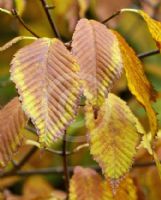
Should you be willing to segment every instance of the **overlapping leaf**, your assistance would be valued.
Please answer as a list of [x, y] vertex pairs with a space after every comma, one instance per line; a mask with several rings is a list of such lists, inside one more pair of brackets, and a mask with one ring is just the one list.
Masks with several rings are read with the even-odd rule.
[[143, 67], [141, 62], [137, 57], [134, 51], [133, 50], [120, 35], [116, 32], [114, 32], [116, 35], [120, 43], [120, 47], [122, 55], [122, 58], [124, 62], [124, 67], [126, 74], [127, 79], [129, 88], [133, 95], [135, 95], [137, 99], [145, 108], [148, 115], [151, 132], [153, 136], [156, 134], [157, 130], [157, 121], [156, 114], [151, 105], [151, 101], [155, 101], [157, 96], [157, 95], [152, 86], [146, 77], [144, 73]]
[[122, 71], [122, 60], [119, 47], [119, 44], [115, 35], [102, 24], [98, 22], [93, 20], [81, 19], [78, 23], [75, 30], [73, 37], [72, 48], [72, 52], [76, 57], [80, 66], [80, 78], [85, 81], [84, 86], [84, 94], [86, 97], [93, 105], [98, 106], [102, 104], [106, 96], [106, 95], [113, 85], [114, 81], [119, 78]]
[[156, 42], [159, 48], [161, 49], [161, 24], [160, 22], [153, 19], [147, 14], [143, 11], [142, 10], [130, 9], [122, 9], [121, 12], [134, 12], [140, 15], [145, 21], [151, 34], [153, 38]]
[[72, 200], [96, 200], [94, 199], [101, 200], [112, 200], [112, 195], [110, 190], [107, 186], [107, 188], [100, 175], [98, 174], [93, 170], [89, 168], [76, 167], [74, 171], [74, 174], [70, 182], [70, 194], [69, 199]]
[[140, 126], [138, 121], [136, 117], [134, 116], [129, 108], [123, 100], [113, 94], [109, 93], [108, 97], [105, 102], [102, 106], [99, 112], [98, 117], [95, 121], [92, 110], [91, 106], [86, 106], [86, 125], [88, 129], [89, 133], [90, 151], [96, 161], [98, 162], [104, 173], [106, 178], [110, 178], [111, 182], [113, 185], [122, 177], [126, 174], [132, 165], [133, 159], [136, 153], [136, 147], [139, 141], [139, 136], [138, 131], [140, 131]]
[[12, 101], [7, 104], [1, 111], [0, 109], [0, 139], [1, 143], [0, 148], [0, 166], [3, 167], [9, 162], [13, 155], [18, 149], [19, 146], [21, 145], [23, 137], [22, 130], [24, 127], [26, 123], [27, 119], [24, 114], [24, 113], [21, 108], [21, 104], [18, 99], [18, 97], [15, 97]]
[[136, 188], [134, 184], [132, 178], [128, 177], [123, 181], [122, 182], [115, 195], [112, 194], [112, 191], [110, 186], [108, 182], [103, 180], [102, 177], [93, 170], [89, 168], [76, 167], [74, 171], [74, 174], [70, 182], [70, 191], [69, 200], [119, 200], [137, 200]]
[[11, 78], [15, 83], [22, 100], [23, 107], [26, 113], [32, 120], [38, 130], [40, 142], [43, 146], [47, 146], [51, 144], [55, 140], [61, 137], [66, 127], [74, 117], [75, 113], [76, 102], [78, 98], [79, 92], [79, 81], [77, 73], [76, 73], [79, 69], [79, 67], [75, 60], [70, 53], [63, 44], [62, 42], [56, 39], [41, 38], [43, 39], [39, 39], [30, 45], [23, 48], [17, 53], [12, 61], [11, 70]]

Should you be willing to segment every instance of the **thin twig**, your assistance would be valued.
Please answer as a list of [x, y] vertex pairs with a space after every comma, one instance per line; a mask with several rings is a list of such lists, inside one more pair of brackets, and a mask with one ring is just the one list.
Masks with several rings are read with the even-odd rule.
[[[38, 175], [47, 175], [51, 174], [52, 175], [56, 174], [56, 175], [60, 174], [60, 175], [64, 173], [64, 168], [62, 167], [51, 167], [49, 168], [38, 169], [26, 170], [18, 170], [13, 173], [5, 173], [3, 177], [16, 176], [16, 175], [21, 176]], [[154, 161], [152, 161], [150, 162], [136, 163], [134, 164], [132, 169], [137, 168], [142, 168], [151, 167], [156, 165]], [[101, 168], [98, 166], [88, 166], [88, 167], [93, 169], [100, 173], [101, 172]], [[72, 174], [74, 169], [74, 166], [68, 166], [68, 173]]]
[[54, 22], [51, 17], [50, 12], [49, 14], [49, 9], [45, 0], [40, 0], [41, 2], [47, 17], [50, 25], [51, 25], [51, 27], [56, 37], [60, 39], [61, 41], [61, 38], [60, 33], [59, 33], [57, 28]]
[[62, 153], [63, 158], [62, 156], [63, 162], [63, 168], [64, 172], [65, 184], [67, 194], [67, 198], [68, 200], [69, 186], [69, 179], [68, 164], [66, 152], [67, 150], [67, 143], [66, 136], [67, 132], [65, 130], [63, 140], [63, 148], [62, 146], [63, 155]]
[[18, 20], [24, 27], [27, 31], [28, 31], [34, 36], [38, 38], [40, 37], [28, 27], [23, 20], [18, 14], [16, 10], [15, 9], [11, 9], [13, 10], [11, 11], [13, 16], [15, 16]]
[[[79, 152], [81, 150], [90, 146], [89, 145], [88, 143], [84, 143], [86, 144], [82, 144], [77, 147], [70, 152], [68, 151], [65, 152], [67, 157], [68, 156], [69, 156]], [[49, 148], [44, 149], [47, 150], [47, 151], [57, 155], [63, 156], [64, 154], [64, 152], [62, 151], [56, 150]]]
[[147, 52], [136, 55], [139, 56], [137, 57], [141, 59], [154, 55], [161, 53], [160, 52], [159, 48], [158, 50], [154, 50]]
[[116, 12], [112, 15], [100, 23], [106, 24], [104, 23], [106, 23], [112, 19], [117, 16], [122, 12], [120, 10]]
[[24, 157], [17, 165], [13, 167], [14, 168], [9, 171], [5, 172], [0, 175], [0, 177], [4, 177], [9, 176], [16, 174], [17, 171], [22, 168], [25, 164], [32, 156], [37, 150], [37, 147], [33, 146], [35, 147], [32, 147], [31, 149]]

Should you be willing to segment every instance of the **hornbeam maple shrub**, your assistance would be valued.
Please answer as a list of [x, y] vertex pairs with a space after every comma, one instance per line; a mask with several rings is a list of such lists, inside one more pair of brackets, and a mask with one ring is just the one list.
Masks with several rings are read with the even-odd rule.
[[[129, 171], [132, 167], [137, 153], [140, 148], [145, 148], [154, 159], [161, 178], [161, 165], [157, 154], [155, 145], [158, 138], [158, 124], [155, 111], [152, 106], [152, 102], [155, 102], [159, 98], [159, 94], [155, 90], [145, 75], [142, 63], [139, 58], [123, 37], [117, 32], [106, 27], [103, 23], [93, 20], [82, 18], [77, 23], [71, 42], [64, 44], [60, 37], [51, 38], [43, 37], [44, 38], [22, 36], [15, 38], [0, 48], [2, 52], [19, 41], [25, 39], [33, 40], [30, 44], [20, 49], [14, 56], [11, 62], [10, 69], [10, 78], [15, 84], [18, 95], [0, 110], [0, 152], [1, 178], [8, 176], [18, 175], [18, 171], [23, 165], [24, 160], [18, 165], [8, 169], [7, 167], [15, 154], [23, 144], [24, 135], [22, 130], [27, 127], [35, 131], [38, 136], [38, 141], [29, 141], [35, 152], [35, 148], [40, 148], [41, 150], [54, 152], [52, 148], [53, 144], [59, 140], [63, 140], [63, 148], [62, 152], [56, 152], [63, 156], [64, 164], [63, 162], [66, 190], [66, 194], [59, 195], [51, 191], [44, 196], [30, 199], [59, 199], [82, 200], [134, 200], [139, 199], [137, 186]], [[72, 142], [68, 136], [67, 129], [76, 118], [81, 106], [84, 113], [86, 132], [86, 137], [81, 138], [77, 137], [77, 143], [87, 142], [77, 147], [73, 152], [77, 152], [84, 147], [88, 147], [93, 158], [98, 164], [102, 171], [103, 177], [96, 170], [90, 168], [78, 167], [71, 171], [74, 173], [69, 178], [69, 171], [67, 163], [67, 158], [71, 153], [66, 151], [67, 142]], [[149, 131], [145, 131], [142, 125], [133, 113], [127, 103], [111, 91], [116, 81], [121, 77], [124, 72], [126, 76], [128, 88], [145, 110], [149, 121]], [[150, 33], [159, 50], [161, 46], [161, 23], [149, 17], [146, 13], [141, 10], [129, 9], [122, 9], [119, 14], [126, 12], [133, 12], [141, 16], [145, 22]], [[16, 13], [1, 8], [0, 11], [10, 15]], [[81, 103], [82, 98], [86, 99], [82, 107]], [[27, 199], [24, 193], [21, 199]], [[49, 14], [47, 8], [45, 7], [46, 14]], [[43, 6], [46, 1], [41, 1]], [[31, 128], [31, 122], [34, 127]]]

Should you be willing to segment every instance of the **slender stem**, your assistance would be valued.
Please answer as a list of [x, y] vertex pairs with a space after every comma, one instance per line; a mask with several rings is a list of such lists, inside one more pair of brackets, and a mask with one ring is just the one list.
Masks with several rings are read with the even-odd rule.
[[32, 147], [30, 151], [26, 154], [22, 160], [9, 171], [5, 172], [0, 175], [0, 177], [4, 177], [16, 174], [16, 172], [24, 166], [24, 165], [32, 156], [37, 150], [37, 147], [33, 146], [35, 147]]
[[63, 168], [64, 172], [65, 184], [67, 194], [67, 198], [68, 200], [69, 186], [69, 179], [68, 164], [66, 152], [67, 150], [67, 143], [66, 136], [67, 132], [65, 130], [64, 134], [63, 143], [62, 151], [63, 149], [62, 157], [63, 155], [62, 159], [63, 157]]
[[51, 17], [50, 13], [49, 12], [49, 6], [48, 8], [47, 4], [45, 0], [40, 0], [41, 2], [47, 17], [50, 25], [55, 35], [55, 36], [61, 40], [61, 38], [60, 33], [59, 33], [57, 28], [54, 22]]
[[112, 19], [117, 16], [122, 12], [120, 10], [116, 12], [112, 15], [103, 21], [101, 22], [104, 24], [111, 20]]
[[18, 14], [16, 10], [17, 9], [12, 9], [12, 15], [16, 17], [20, 23], [24, 26], [24, 28], [28, 31], [34, 36], [38, 38], [40, 37], [28, 27], [23, 20]]
[[[22, 176], [37, 175], [45, 175], [52, 174], [50, 175], [57, 174], [55, 175], [60, 174], [60, 176], [63, 172], [64, 174], [64, 168], [62, 167], [52, 167], [48, 168], [39, 169], [25, 170], [18, 170], [13, 173], [14, 172], [10, 173], [6, 173], [2, 176], [0, 177], [6, 177], [18, 175], [18, 176]], [[144, 168], [154, 166], [156, 165], [154, 161], [152, 161], [150, 162], [136, 163], [134, 164], [132, 169], [135, 168]], [[91, 168], [97, 171], [97, 172], [101, 172], [101, 168], [97, 166], [88, 166]], [[74, 167], [75, 166], [68, 166], [68, 173], [73, 173]]]
[[138, 58], [142, 59], [150, 56], [155, 55], [160, 53], [160, 50], [154, 50], [147, 52], [136, 55], [138, 56]]
[[[82, 144], [77, 147], [70, 152], [68, 151], [65, 152], [67, 157], [68, 156], [69, 156], [79, 152], [81, 150], [90, 146], [89, 145], [88, 143], [83, 143], [85, 144]], [[56, 150], [49, 148], [44, 149], [47, 150], [47, 151], [57, 155], [62, 156], [64, 155], [64, 152], [62, 151]]]

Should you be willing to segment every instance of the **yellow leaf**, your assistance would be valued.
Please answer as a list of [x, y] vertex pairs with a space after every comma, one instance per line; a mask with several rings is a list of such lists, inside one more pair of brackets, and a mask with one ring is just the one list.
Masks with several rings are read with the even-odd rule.
[[138, 145], [139, 139], [138, 129], [137, 128], [139, 123], [135, 116], [134, 116], [129, 108], [123, 100], [113, 94], [110, 93], [104, 104], [102, 106], [98, 114], [98, 118], [94, 119], [93, 111], [91, 106], [86, 106], [86, 125], [89, 131], [90, 151], [96, 161], [98, 162], [104, 173], [106, 178], [110, 178], [112, 182], [116, 182], [127, 173], [132, 165], [134, 157], [136, 153], [136, 146]]
[[120, 47], [122, 55], [122, 58], [124, 62], [124, 67], [128, 83], [128, 86], [133, 95], [135, 95], [136, 99], [143, 105], [146, 110], [148, 116], [151, 132], [153, 137], [154, 137], [157, 131], [157, 121], [156, 114], [153, 108], [152, 109], [151, 101], [155, 101], [157, 97], [157, 93], [154, 90], [152, 86], [146, 77], [144, 73], [143, 67], [141, 62], [137, 57], [134, 51], [127, 43], [122, 36], [118, 33], [114, 31], [120, 43]]
[[78, 1], [79, 9], [80, 7], [79, 12], [80, 19], [81, 18], [85, 17], [85, 14], [88, 8], [89, 4], [89, 0], [76, 0]]
[[143, 11], [142, 10], [130, 9], [122, 9], [121, 12], [134, 12], [140, 15], [145, 21], [152, 36], [152, 37], [156, 42], [158, 47], [161, 49], [161, 24], [160, 22], [153, 19], [147, 14]]
[[26, 0], [15, 0], [16, 7], [16, 11], [17, 10], [19, 15], [22, 15], [24, 11], [26, 3]]

